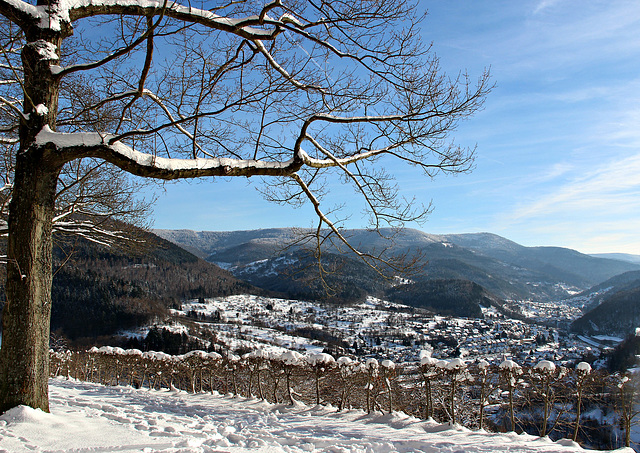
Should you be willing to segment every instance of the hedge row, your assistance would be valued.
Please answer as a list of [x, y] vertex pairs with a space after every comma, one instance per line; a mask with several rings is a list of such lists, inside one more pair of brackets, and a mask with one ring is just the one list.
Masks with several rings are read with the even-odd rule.
[[[389, 360], [337, 358], [325, 353], [301, 354], [295, 351], [280, 352], [256, 350], [241, 357], [230, 353], [223, 356], [215, 352], [193, 351], [176, 357], [164, 353], [107, 347], [83, 351], [51, 352], [51, 371], [53, 376], [64, 376], [110, 385], [130, 385], [136, 387], [179, 389], [191, 392], [210, 392], [261, 398], [276, 403], [330, 404], [338, 409], [359, 408], [368, 411], [403, 411], [414, 416], [462, 425], [472, 429], [486, 429], [496, 431], [525, 431], [543, 436], [569, 437], [593, 448], [615, 448], [620, 437], [628, 447], [630, 429], [635, 417], [633, 406], [638, 387], [633, 376], [610, 375], [593, 371], [585, 361], [570, 369], [545, 360], [530, 368], [523, 368], [510, 359], [492, 365], [484, 360], [466, 362], [461, 359], [441, 360], [432, 357], [429, 351], [423, 351], [415, 362], [397, 364]], [[605, 418], [616, 423], [603, 424]]]

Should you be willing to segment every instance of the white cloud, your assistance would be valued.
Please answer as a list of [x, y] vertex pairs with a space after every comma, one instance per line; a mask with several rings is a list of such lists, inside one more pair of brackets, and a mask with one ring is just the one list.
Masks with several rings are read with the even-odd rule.
[[511, 20], [519, 21], [483, 35], [481, 40], [460, 44], [461, 47], [482, 49], [478, 51], [485, 54], [491, 65], [516, 79], [545, 73], [545, 77], [566, 77], [568, 70], [579, 71], [587, 65], [633, 57], [640, 48], [640, 41], [637, 37], [637, 31], [640, 26], [640, 9], [636, 0], [615, 0], [604, 2], [571, 2], [555, 0], [542, 0], [531, 13], [525, 10], [520, 10], [520, 16], [511, 16]]
[[562, 0], [541, 0], [535, 8], [533, 12], [535, 14], [537, 14], [546, 9], [552, 7], [561, 1]]
[[608, 212], [617, 212], [622, 209], [627, 210], [632, 207], [640, 207], [640, 154], [623, 159], [611, 161], [600, 168], [591, 171], [587, 171], [542, 197], [520, 207], [510, 216], [513, 221], [522, 222], [528, 219], [561, 213], [565, 215], [581, 216], [589, 212], [596, 214], [595, 209], [601, 214]]

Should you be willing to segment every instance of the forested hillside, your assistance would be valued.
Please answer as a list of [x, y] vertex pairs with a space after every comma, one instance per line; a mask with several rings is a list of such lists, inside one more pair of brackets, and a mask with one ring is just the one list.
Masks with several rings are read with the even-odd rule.
[[615, 292], [614, 292], [604, 299], [602, 303], [572, 323], [571, 330], [581, 333], [594, 335], [601, 334], [610, 334], [622, 336], [634, 333], [637, 327], [640, 326], [640, 286]]
[[[270, 259], [266, 259], [235, 268], [233, 272], [238, 277], [246, 280], [252, 284], [269, 291], [277, 292], [293, 299], [310, 300], [320, 300], [334, 303], [345, 304], [364, 301], [367, 295], [379, 295], [391, 284], [390, 280], [384, 278], [373, 269], [361, 261], [352, 259], [346, 256], [329, 253], [323, 253], [320, 263], [310, 251], [298, 250]], [[322, 265], [322, 273], [318, 266]]]
[[177, 307], [182, 300], [235, 294], [261, 292], [257, 288], [232, 276], [229, 272], [203, 260], [167, 241], [150, 233], [143, 236], [142, 241], [125, 242], [113, 247], [106, 247], [78, 238], [65, 242], [59, 242], [54, 251], [54, 276], [52, 294], [52, 332], [70, 339], [90, 342], [97, 337], [112, 335], [118, 331], [140, 325], [165, 316], [169, 307]]
[[437, 280], [423, 280], [419, 282], [394, 287], [387, 291], [386, 296], [391, 301], [420, 308], [424, 308], [445, 315], [452, 315], [464, 317], [482, 317], [481, 307], [501, 306], [499, 299], [479, 285], [468, 280], [441, 279]]

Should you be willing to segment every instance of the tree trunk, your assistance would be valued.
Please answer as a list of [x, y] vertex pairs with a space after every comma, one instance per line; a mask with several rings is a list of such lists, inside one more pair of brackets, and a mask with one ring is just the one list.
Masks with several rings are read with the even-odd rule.
[[321, 373], [317, 367], [316, 366], [315, 375], [315, 379], [316, 401], [316, 405], [320, 405], [320, 387], [319, 383], [320, 379], [320, 375]]
[[291, 379], [292, 369], [290, 369], [285, 372], [287, 391], [288, 398], [289, 400], [289, 404], [293, 406], [294, 404], [293, 394], [291, 386]]
[[575, 443], [577, 440], [579, 430], [581, 413], [582, 395], [582, 382], [579, 382], [578, 387], [577, 399], [576, 406], [576, 413], [575, 426], [572, 439]]
[[55, 150], [36, 146], [35, 139], [44, 126], [50, 126], [54, 131], [58, 104], [59, 83], [51, 70], [51, 64], [58, 64], [63, 34], [70, 34], [70, 29], [56, 32], [43, 29], [35, 24], [25, 30], [26, 42], [22, 51], [25, 96], [23, 104], [24, 115], [20, 125], [20, 148], [17, 154], [12, 198], [9, 209], [7, 255], [6, 302], [3, 313], [3, 330], [0, 354], [0, 413], [21, 404], [48, 411], [49, 346], [52, 273], [52, 225], [58, 175], [63, 163], [57, 158]]
[[514, 407], [513, 394], [514, 390], [512, 385], [509, 388], [509, 407], [511, 426], [511, 431], [515, 433], [515, 422]]
[[425, 406], [425, 419], [430, 419], [433, 415], [433, 410], [432, 397], [430, 377], [423, 373], [423, 377], [425, 386], [425, 399], [426, 397]]
[[3, 335], [0, 353], [0, 413], [21, 404], [48, 411], [49, 344], [51, 303], [52, 268], [52, 223], [58, 170], [49, 165], [44, 157], [45, 150], [33, 148], [24, 153], [18, 153], [13, 196], [10, 207], [7, 265], [6, 302], [3, 313]]
[[451, 421], [450, 419], [451, 424], [455, 425], [456, 423], [455, 410], [455, 399], [456, 385], [456, 381], [457, 377], [455, 371], [451, 376], [451, 382], [450, 405], [450, 413]]
[[481, 389], [481, 393], [479, 409], [479, 430], [483, 430], [484, 426], [484, 413], [485, 403], [484, 405], [485, 397], [485, 384], [483, 381]]

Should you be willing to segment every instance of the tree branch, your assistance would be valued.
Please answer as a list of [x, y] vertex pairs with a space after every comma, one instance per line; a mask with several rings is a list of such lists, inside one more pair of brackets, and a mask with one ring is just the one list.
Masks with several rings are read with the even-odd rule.
[[80, 158], [91, 157], [101, 158], [135, 175], [166, 180], [212, 176], [286, 176], [290, 175], [299, 169], [303, 163], [293, 158], [285, 162], [254, 160], [244, 160], [227, 158], [187, 159], [164, 158], [140, 152], [118, 141], [112, 143], [109, 135], [94, 133], [57, 133], [46, 126], [36, 137], [36, 144], [44, 147], [53, 146], [57, 151], [58, 157], [64, 161], [69, 161]]
[[[196, 23], [206, 27], [232, 33], [247, 39], [273, 39], [281, 31], [277, 28], [267, 29], [253, 28], [252, 25], [260, 25], [258, 16], [253, 16], [241, 19], [233, 19], [215, 14], [209, 11], [182, 5], [176, 2], [168, 1], [164, 14], [168, 17], [189, 23]], [[142, 0], [129, 4], [123, 4], [116, 0], [100, 2], [99, 4], [93, 4], [91, 0], [84, 0], [85, 4], [79, 1], [69, 10], [69, 16], [72, 22], [79, 19], [94, 16], [103, 15], [151, 16], [159, 14], [161, 10], [159, 2], [152, 0]]]
[[41, 15], [36, 7], [22, 0], [0, 0], [0, 14], [2, 15], [15, 24], [22, 28], [26, 27], [30, 23], [40, 18]]

